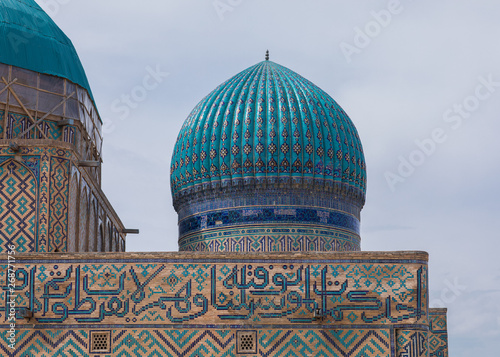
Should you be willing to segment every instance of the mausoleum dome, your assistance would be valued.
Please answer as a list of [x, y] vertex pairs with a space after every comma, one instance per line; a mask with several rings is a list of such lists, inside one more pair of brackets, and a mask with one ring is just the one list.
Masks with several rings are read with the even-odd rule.
[[[202, 238], [204, 234], [222, 233], [219, 237], [243, 236], [242, 227], [266, 228], [261, 233], [273, 233], [272, 228], [292, 223], [304, 228], [337, 226], [350, 232], [342, 243], [331, 241], [326, 248], [314, 243], [314, 249], [304, 248], [304, 242], [299, 250], [359, 250], [359, 213], [365, 201], [366, 173], [362, 146], [355, 127], [345, 112], [330, 96], [309, 81], [289, 69], [267, 60], [247, 69], [220, 85], [197, 105], [184, 123], [175, 146], [171, 167], [171, 183], [174, 205], [179, 214], [181, 250], [234, 250], [211, 247], [210, 243], [228, 245], [222, 238], [215, 243]], [[242, 246], [242, 251], [251, 250]]]
[[37, 4], [34, 0], [2, 0], [2, 5], [0, 9], [0, 49], [0, 63], [15, 66], [37, 72], [65, 78], [86, 89], [92, 97], [89, 84], [83, 68], [75, 49], [69, 39], [43, 10]]

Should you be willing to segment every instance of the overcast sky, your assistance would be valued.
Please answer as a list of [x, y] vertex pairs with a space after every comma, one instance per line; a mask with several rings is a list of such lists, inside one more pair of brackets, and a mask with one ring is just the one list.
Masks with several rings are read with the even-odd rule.
[[[115, 0], [37, 0], [73, 41], [85, 68], [101, 115], [105, 123], [103, 189], [127, 228], [139, 228], [142, 234], [128, 237], [127, 251], [177, 251], [177, 214], [173, 211], [169, 183], [169, 169], [173, 146], [182, 123], [196, 104], [219, 84], [239, 72], [263, 60], [266, 48], [270, 50], [271, 60], [295, 71], [325, 90], [345, 109], [358, 129], [365, 151], [368, 173], [368, 201], [362, 212], [362, 250], [424, 250], [430, 253], [431, 305], [449, 307], [450, 357], [497, 356], [500, 345], [500, 271], [499, 247], [500, 179], [500, 46], [500, 4], [497, 0], [385, 1], [293, 1], [223, 0], [219, 1]], [[154, 81], [143, 82], [150, 72], [156, 73]]]

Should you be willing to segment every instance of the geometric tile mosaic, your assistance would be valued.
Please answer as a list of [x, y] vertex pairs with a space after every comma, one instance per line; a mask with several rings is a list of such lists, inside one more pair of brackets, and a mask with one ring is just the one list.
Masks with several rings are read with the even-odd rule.
[[398, 329], [396, 333], [397, 349], [397, 357], [429, 357], [428, 336], [428, 332], [424, 331], [406, 330]]
[[[69, 218], [69, 176], [71, 168], [76, 168], [76, 161], [80, 159], [74, 153], [80, 149], [71, 146], [75, 139], [75, 127], [71, 126], [62, 127], [51, 121], [42, 121], [38, 127], [51, 140], [57, 140], [57, 144], [44, 142], [44, 146], [33, 146], [38, 144], [26, 139], [44, 139], [39, 130], [36, 138], [32, 130], [23, 136], [19, 151], [15, 152], [8, 146], [0, 147], [0, 253], [6, 251], [6, 247], [13, 244], [18, 253], [39, 252], [68, 252], [68, 227], [78, 218], [76, 214]], [[25, 115], [9, 113], [7, 123], [7, 138], [15, 137], [25, 131], [26, 127], [31, 125], [31, 119]], [[121, 231], [121, 223], [107, 201], [99, 198], [97, 202], [100, 207], [101, 220], [109, 219], [114, 227]], [[103, 195], [98, 184], [92, 185], [97, 179], [83, 169], [77, 168], [81, 175], [81, 185], [87, 184], [98, 198]], [[86, 223], [91, 227], [96, 224], [96, 221]], [[4, 122], [0, 120], [0, 132], [5, 131], [1, 126]], [[4, 117], [4, 112], [0, 111], [0, 116]]]
[[[314, 312], [320, 311], [323, 324], [362, 325], [427, 323], [427, 262], [423, 260], [395, 260], [365, 259], [320, 261], [295, 259], [270, 259], [255, 259], [242, 263], [240, 257], [231, 259], [208, 256], [205, 261], [193, 261], [184, 253], [176, 259], [127, 262], [126, 258], [120, 257], [115, 260], [88, 262], [40, 261], [36, 263], [25, 262], [16, 269], [16, 285], [17, 307], [30, 309], [34, 313], [33, 321], [40, 325], [63, 324], [116, 324], [177, 325], [181, 324], [244, 325], [256, 324], [269, 325], [298, 325], [318, 322]], [[7, 290], [7, 265], [0, 265], [0, 277], [3, 289], [0, 295], [0, 319], [5, 321]]]
[[60, 252], [67, 251], [68, 215], [69, 187], [69, 182], [70, 162], [69, 160], [56, 157], [52, 157], [50, 161], [51, 170], [50, 187], [50, 213], [51, 211], [49, 222], [49, 251], [54, 251], [56, 250]]
[[358, 235], [346, 231], [324, 228], [318, 229], [316, 228], [288, 224], [277, 228], [276, 225], [255, 225], [250, 227], [226, 228], [202, 231], [198, 233], [179, 239], [179, 251], [228, 252], [294, 252], [317, 251], [360, 251], [359, 244], [360, 240]]
[[7, 251], [9, 245], [15, 245], [17, 253], [30, 252], [34, 251], [36, 235], [37, 219], [37, 207], [38, 185], [37, 180], [32, 171], [21, 163], [11, 159], [3, 162], [0, 167], [0, 252]]
[[430, 330], [429, 337], [429, 341], [430, 357], [448, 357], [448, 345], [447, 326], [447, 322], [446, 309], [430, 309], [429, 312]]
[[194, 191], [206, 185], [231, 184], [239, 180], [244, 184], [253, 179], [268, 182], [294, 178], [344, 185], [346, 193], [356, 192], [364, 196], [366, 184], [366, 169], [362, 147], [356, 128], [341, 107], [328, 95], [309, 81], [287, 68], [270, 61], [264, 61], [243, 71], [220, 85], [197, 105], [186, 120], [178, 136], [171, 164], [171, 184], [174, 202], [186, 191]]
[[[164, 329], [115, 329], [106, 331], [111, 332], [111, 352], [90, 352], [90, 330], [42, 330], [36, 331], [20, 330], [14, 351], [6, 347], [6, 332], [0, 331], [0, 353], [6, 356], [19, 357], [38, 356], [36, 357], [75, 356], [83, 357], [92, 356], [108, 357], [115, 356], [140, 357], [192, 357], [207, 356], [222, 357], [237, 356], [236, 345], [236, 334], [234, 330]], [[389, 330], [348, 329], [344, 330], [275, 330], [256, 330], [257, 338], [257, 352], [243, 355], [251, 357], [295, 356], [299, 357], [320, 356], [326, 357], [341, 356], [390, 357], [390, 335]]]

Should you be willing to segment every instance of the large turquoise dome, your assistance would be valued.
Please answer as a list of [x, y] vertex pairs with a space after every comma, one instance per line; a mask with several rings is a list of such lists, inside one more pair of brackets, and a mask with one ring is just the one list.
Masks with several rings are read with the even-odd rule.
[[[358, 133], [346, 113], [329, 95], [309, 81], [285, 67], [266, 60], [247, 69], [221, 84], [197, 105], [184, 123], [175, 146], [171, 167], [171, 183], [174, 205], [179, 214], [181, 250], [282, 250], [277, 248], [267, 249], [242, 247], [247, 243], [234, 243], [237, 235], [246, 237], [241, 227], [265, 228], [262, 233], [273, 233], [271, 228], [293, 223], [300, 227], [337, 227], [345, 232], [343, 241], [330, 240], [325, 249], [317, 245], [304, 248], [304, 242], [299, 250], [359, 250], [359, 213], [365, 201], [366, 176], [364, 156]], [[232, 243], [218, 237], [234, 238]], [[218, 242], [212, 240], [214, 232]], [[237, 248], [229, 247], [233, 242]]]
[[83, 68], [75, 49], [69, 39], [43, 10], [38, 6], [34, 0], [1, 0], [0, 7], [0, 63], [15, 66], [37, 72], [61, 77], [69, 80], [86, 89], [92, 98], [89, 84]]

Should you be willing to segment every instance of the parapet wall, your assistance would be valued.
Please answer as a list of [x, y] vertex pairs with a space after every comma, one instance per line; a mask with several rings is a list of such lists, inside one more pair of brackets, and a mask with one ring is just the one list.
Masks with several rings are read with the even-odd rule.
[[448, 357], [448, 344], [447, 321], [447, 308], [429, 308], [430, 331], [429, 344], [430, 352], [429, 357]]
[[[14, 349], [9, 348], [8, 302], [10, 298], [6, 260], [0, 263], [0, 275], [3, 287], [1, 300], [0, 350], [13, 356], [53, 356], [63, 351], [68, 356], [72, 350], [78, 356], [110, 355], [143, 356], [286, 356], [333, 356], [337, 355], [394, 356], [404, 352], [404, 356], [428, 356], [429, 322], [427, 252], [346, 252], [345, 253], [255, 254], [174, 253], [34, 254], [19, 256], [11, 263], [15, 270], [15, 306], [18, 316]], [[96, 332], [109, 339], [106, 352], [98, 353], [91, 352]], [[256, 352], [241, 352], [241, 337], [251, 339]]]

